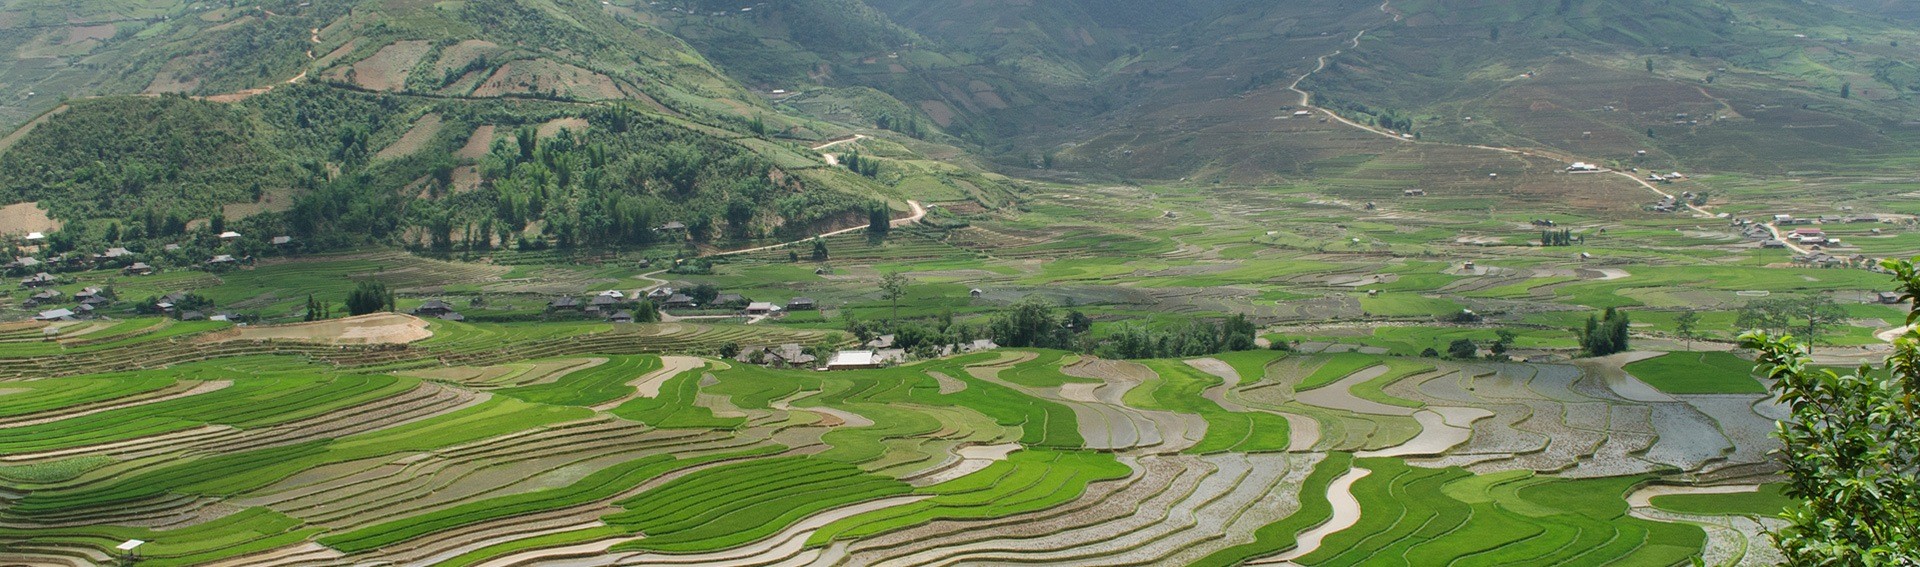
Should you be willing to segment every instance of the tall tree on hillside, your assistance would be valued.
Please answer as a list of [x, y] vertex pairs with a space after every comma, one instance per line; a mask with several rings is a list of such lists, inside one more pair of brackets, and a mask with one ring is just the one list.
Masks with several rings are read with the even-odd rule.
[[1851, 83], [1844, 83], [1840, 90], [1840, 94], [1841, 98], [1846, 99], [1850, 99], [1851, 91]]
[[892, 310], [892, 319], [898, 321], [898, 301], [905, 297], [909, 280], [900, 272], [891, 272], [882, 276], [880, 286], [882, 293], [882, 297], [890, 302]]
[[1691, 351], [1691, 341], [1698, 337], [1697, 326], [1699, 319], [1699, 313], [1690, 309], [1679, 314], [1675, 320], [1676, 335], [1682, 338], [1685, 342], [1687, 351]]
[[883, 238], [890, 232], [891, 224], [891, 211], [883, 204], [876, 204], [869, 208], [869, 223], [868, 232], [870, 236], [877, 238]]
[[[1741, 336], [1742, 345], [1759, 351], [1758, 366], [1776, 381], [1773, 390], [1791, 412], [1776, 433], [1784, 443], [1782, 463], [1790, 480], [1786, 494], [1807, 503], [1780, 514], [1789, 524], [1773, 536], [1790, 565], [1858, 565], [1891, 566], [1920, 564], [1920, 422], [1911, 418], [1920, 407], [1920, 332], [1910, 330], [1894, 341], [1894, 351], [1885, 360], [1890, 377], [1874, 377], [1865, 365], [1846, 375], [1811, 367], [1809, 346], [1791, 336], [1774, 336], [1758, 330]], [[1905, 301], [1916, 302], [1907, 319], [1909, 325], [1920, 320], [1920, 273], [1911, 260], [1883, 263], [1899, 279]]]

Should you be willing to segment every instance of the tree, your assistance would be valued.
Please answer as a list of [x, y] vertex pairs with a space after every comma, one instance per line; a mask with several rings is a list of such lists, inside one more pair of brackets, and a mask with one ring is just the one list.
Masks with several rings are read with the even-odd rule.
[[1462, 338], [1454, 340], [1449, 344], [1447, 353], [1451, 357], [1457, 359], [1470, 359], [1475, 357], [1478, 352], [1478, 345], [1469, 339]]
[[1607, 308], [1601, 316], [1590, 316], [1580, 334], [1580, 344], [1588, 356], [1605, 356], [1630, 350], [1630, 320], [1626, 314], [1613, 308]]
[[884, 205], [877, 204], [869, 209], [869, 225], [868, 229], [869, 235], [878, 238], [883, 238], [889, 233], [891, 226], [891, 211]]
[[905, 297], [909, 281], [901, 272], [892, 272], [882, 276], [880, 286], [882, 293], [882, 297], [890, 302], [892, 310], [892, 319], [898, 320], [898, 301]]
[[1645, 66], [1646, 70], [1650, 73], [1654, 72], [1654, 62], [1652, 58], [1648, 58], [1645, 62]]
[[1847, 318], [1847, 312], [1829, 296], [1819, 295], [1795, 303], [1797, 322], [1794, 328], [1804, 336], [1810, 353], [1818, 341], [1818, 337], [1834, 326], [1842, 324]]
[[1742, 308], [1735, 322], [1736, 330], [1742, 331], [1755, 330], [1781, 332], [1798, 332], [1809, 345], [1817, 344], [1818, 337], [1847, 318], [1846, 311], [1827, 296], [1816, 295], [1804, 297], [1780, 297], [1751, 302]]
[[[1758, 367], [1776, 381], [1772, 388], [1791, 415], [1780, 423], [1777, 434], [1785, 445], [1781, 462], [1789, 479], [1786, 494], [1807, 503], [1780, 514], [1789, 523], [1774, 534], [1775, 542], [1791, 565], [1920, 565], [1920, 469], [1920, 422], [1911, 418], [1920, 403], [1920, 333], [1911, 330], [1894, 341], [1894, 352], [1885, 359], [1889, 377], [1873, 377], [1865, 365], [1845, 375], [1811, 366], [1809, 345], [1793, 338], [1754, 331], [1741, 336], [1742, 345], [1759, 351]], [[1920, 296], [1920, 273], [1911, 261], [1888, 261], [1882, 265], [1895, 274], [1906, 302]], [[1907, 323], [1920, 322], [1920, 304], [1908, 314]]]
[[1496, 331], [1496, 341], [1491, 345], [1490, 350], [1491, 354], [1496, 356], [1505, 354], [1510, 348], [1517, 337], [1516, 332], [1506, 329], [1500, 329]]
[[829, 252], [825, 240], [816, 236], [812, 241], [811, 259], [816, 262], [825, 261], [829, 258]]
[[386, 309], [391, 309], [394, 301], [393, 293], [383, 283], [368, 281], [362, 281], [348, 295], [345, 302], [350, 314], [355, 316], [373, 313]]
[[1683, 312], [1675, 318], [1675, 324], [1676, 334], [1686, 341], [1686, 350], [1691, 352], [1691, 341], [1698, 337], [1698, 333], [1696, 329], [1699, 320], [1699, 316], [1698, 312], [1691, 310]]
[[1840, 90], [1840, 94], [1841, 98], [1846, 99], [1850, 99], [1851, 89], [1850, 83], [1844, 83]]

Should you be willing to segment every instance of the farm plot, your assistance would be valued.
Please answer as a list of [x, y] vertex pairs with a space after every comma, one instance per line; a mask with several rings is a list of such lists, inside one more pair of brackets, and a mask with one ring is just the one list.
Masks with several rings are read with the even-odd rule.
[[1426, 563], [1480, 565], [1576, 561], [1617, 562], [1658, 565], [1683, 563], [1701, 547], [1705, 534], [1695, 526], [1657, 523], [1628, 516], [1624, 493], [1642, 478], [1631, 477], [1591, 480], [1555, 480], [1520, 472], [1476, 476], [1461, 469], [1419, 469], [1394, 460], [1358, 459], [1354, 465], [1373, 471], [1352, 486], [1362, 508], [1358, 524], [1327, 537], [1320, 548], [1295, 560], [1301, 565], [1358, 565], [1385, 562], [1403, 564]]
[[[823, 564], [1234, 564], [1289, 553], [1299, 564], [1361, 564], [1419, 555], [1491, 564], [1587, 546], [1604, 558], [1657, 562], [1702, 550], [1698, 528], [1627, 517], [1622, 494], [1668, 458], [1652, 432], [1661, 412], [1690, 415], [1726, 432], [1720, 446], [1690, 462], [1694, 470], [1750, 466], [1766, 448], [1751, 396], [1683, 395], [1673, 401], [1637, 402], [1611, 397], [1599, 377], [1564, 366], [1459, 364], [1365, 354], [1301, 355], [1256, 350], [1188, 360], [1110, 361], [1055, 351], [994, 351], [880, 369], [828, 373], [767, 368], [674, 354], [709, 344], [826, 336], [734, 325], [435, 322], [432, 336], [404, 345], [339, 345], [195, 334], [203, 360], [159, 369], [55, 378], [41, 373], [0, 385], [0, 486], [19, 494], [5, 513], [0, 543], [33, 555], [96, 556], [128, 537], [160, 541], [148, 561], [159, 565], [341, 563], [474, 565], [554, 562], [585, 565], [819, 562]], [[140, 357], [176, 345], [145, 322], [92, 329], [100, 355]], [[1329, 492], [1354, 467], [1372, 471], [1351, 486], [1362, 510], [1355, 527], [1310, 534], [1339, 507]], [[1383, 453], [1400, 446], [1425, 447], [1414, 460], [1314, 451], [1326, 447]], [[1373, 404], [1380, 416], [1308, 399], [1322, 394]], [[1649, 464], [1622, 473], [1582, 463], [1618, 458]], [[1536, 470], [1597, 479], [1533, 477]]]

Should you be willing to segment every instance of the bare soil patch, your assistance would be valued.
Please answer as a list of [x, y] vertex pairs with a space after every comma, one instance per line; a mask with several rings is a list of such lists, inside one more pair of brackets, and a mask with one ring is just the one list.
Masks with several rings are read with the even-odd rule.
[[[352, 82], [364, 88], [381, 91], [394, 91], [403, 89], [408, 76], [420, 59], [429, 51], [430, 43], [426, 41], [400, 41], [383, 47], [371, 56], [352, 65]], [[341, 71], [343, 78], [347, 71]]]
[[478, 126], [468, 139], [466, 143], [455, 155], [460, 159], [477, 160], [485, 156], [489, 149], [497, 128], [491, 124]]
[[14, 233], [43, 232], [58, 230], [62, 224], [47, 215], [46, 211], [40, 208], [38, 202], [23, 202], [0, 207], [0, 231], [10, 234]]
[[427, 322], [410, 315], [391, 313], [379, 313], [341, 319], [285, 325], [242, 327], [217, 334], [205, 340], [212, 342], [243, 340], [287, 340], [333, 344], [404, 344], [423, 340], [432, 336]]
[[544, 60], [514, 61], [502, 66], [472, 93], [477, 97], [496, 97], [512, 94], [554, 94], [584, 100], [605, 100], [625, 97], [625, 91], [610, 77], [572, 65]]
[[379, 151], [375, 156], [375, 160], [382, 160], [393, 159], [408, 156], [422, 149], [439, 131], [442, 125], [442, 117], [437, 114], [427, 114], [416, 121], [413, 126], [396, 141]]

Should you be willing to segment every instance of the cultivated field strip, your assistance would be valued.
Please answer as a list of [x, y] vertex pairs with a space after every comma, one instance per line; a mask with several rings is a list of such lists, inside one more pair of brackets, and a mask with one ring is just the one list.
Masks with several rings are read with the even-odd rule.
[[[1726, 476], [1761, 474], [1763, 407], [1750, 397], [1717, 395], [1646, 404], [1614, 395], [1604, 380], [1571, 366], [1426, 363], [1358, 354], [1294, 355], [1243, 353], [1182, 360], [1114, 361], [1043, 350], [984, 353], [896, 368], [835, 373], [777, 370], [706, 359], [635, 354], [632, 345], [795, 336], [742, 327], [669, 324], [615, 330], [435, 324], [435, 337], [405, 348], [363, 349], [285, 343], [282, 356], [236, 350], [158, 370], [26, 380], [18, 399], [0, 395], [1, 541], [48, 564], [88, 565], [119, 537], [159, 541], [148, 562], [161, 565], [1000, 565], [1012, 563], [1079, 565], [1215, 564], [1279, 553], [1327, 512], [1327, 494], [1300, 494], [1356, 466], [1376, 471], [1356, 485], [1363, 526], [1398, 534], [1400, 523], [1370, 524], [1402, 503], [1373, 495], [1411, 491], [1439, 501], [1418, 510], [1449, 510], [1462, 482], [1511, 500], [1504, 488], [1568, 482], [1610, 482], [1680, 464]], [[1726, 441], [1686, 461], [1656, 433], [1665, 414], [1684, 414], [1729, 433]], [[1608, 558], [1670, 553], [1693, 543], [1677, 534], [1651, 539], [1646, 527], [1581, 516], [1565, 520], [1574, 529], [1620, 529], [1638, 544], [1600, 549]], [[1352, 550], [1421, 545], [1422, 539], [1358, 540], [1336, 531], [1300, 563], [1372, 561]], [[255, 393], [285, 397], [299, 405], [262, 404]], [[1442, 513], [1460, 531], [1482, 525]]]

